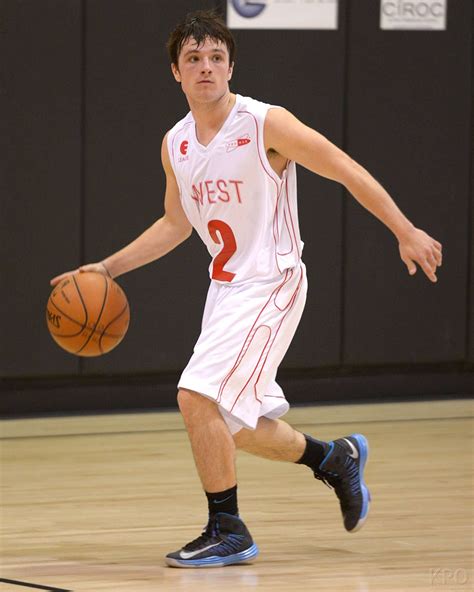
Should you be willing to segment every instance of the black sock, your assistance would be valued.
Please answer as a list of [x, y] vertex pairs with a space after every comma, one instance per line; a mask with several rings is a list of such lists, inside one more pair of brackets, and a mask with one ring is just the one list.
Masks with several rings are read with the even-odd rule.
[[237, 484], [235, 486], [225, 491], [213, 493], [205, 492], [208, 502], [209, 514], [212, 515], [221, 512], [238, 516], [237, 491]]
[[296, 461], [299, 464], [303, 464], [309, 467], [314, 471], [318, 469], [329, 449], [329, 445], [325, 442], [317, 440], [306, 434], [304, 434], [306, 442], [306, 448], [300, 460]]

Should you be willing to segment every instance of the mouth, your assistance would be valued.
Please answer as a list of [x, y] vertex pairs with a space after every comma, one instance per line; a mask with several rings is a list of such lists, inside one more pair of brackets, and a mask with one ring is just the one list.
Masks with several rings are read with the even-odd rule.
[[213, 84], [213, 82], [209, 80], [202, 80], [197, 83], [199, 84]]

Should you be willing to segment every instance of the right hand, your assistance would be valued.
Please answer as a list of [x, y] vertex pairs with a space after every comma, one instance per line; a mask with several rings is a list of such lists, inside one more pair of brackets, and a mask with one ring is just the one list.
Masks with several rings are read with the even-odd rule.
[[50, 280], [50, 285], [54, 287], [55, 286], [68, 276], [86, 272], [93, 272], [100, 273], [105, 276], [110, 277], [112, 276], [110, 274], [103, 263], [99, 262], [100, 263], [94, 263], [81, 266], [77, 269], [66, 272], [59, 275]]
[[409, 273], [412, 277], [417, 271], [416, 263], [419, 265], [425, 274], [433, 283], [437, 282], [436, 272], [438, 267], [442, 266], [442, 245], [437, 241], [425, 232], [417, 228], [414, 228], [399, 238], [399, 250], [402, 261], [406, 264]]

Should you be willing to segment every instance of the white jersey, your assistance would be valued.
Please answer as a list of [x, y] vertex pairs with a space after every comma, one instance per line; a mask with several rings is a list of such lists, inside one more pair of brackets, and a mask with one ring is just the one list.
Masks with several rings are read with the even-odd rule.
[[196, 136], [195, 122], [191, 112], [171, 129], [167, 137], [170, 159], [177, 181], [183, 208], [190, 222], [206, 245], [212, 259], [209, 270], [213, 281], [230, 285], [273, 279], [299, 264], [303, 245], [300, 238], [297, 207], [295, 162], [290, 162], [280, 179], [267, 160], [263, 135], [265, 116], [272, 106], [237, 94], [235, 104], [219, 132], [207, 146], [200, 144]]

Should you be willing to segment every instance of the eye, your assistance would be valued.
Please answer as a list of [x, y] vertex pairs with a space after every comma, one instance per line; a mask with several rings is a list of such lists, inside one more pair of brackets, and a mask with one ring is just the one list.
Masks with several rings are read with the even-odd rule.
[[213, 60], [216, 62], [218, 62], [222, 61], [222, 56], [221, 56], [218, 54], [217, 54], [213, 56]]

